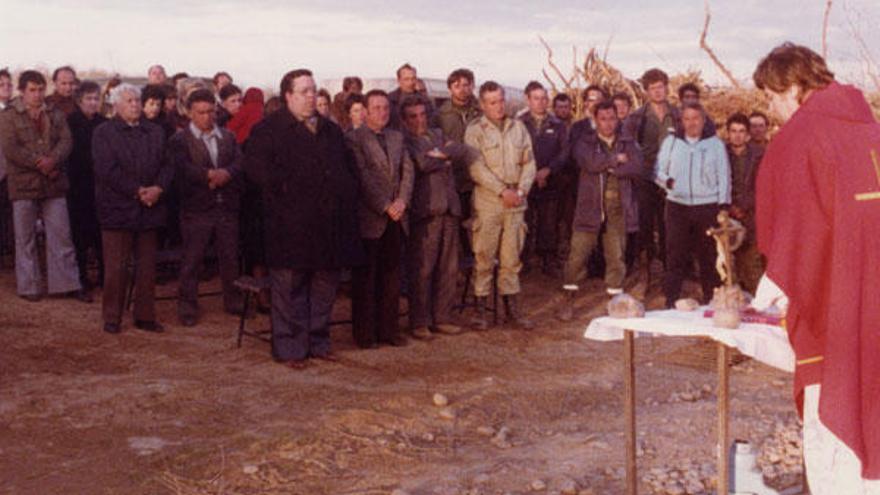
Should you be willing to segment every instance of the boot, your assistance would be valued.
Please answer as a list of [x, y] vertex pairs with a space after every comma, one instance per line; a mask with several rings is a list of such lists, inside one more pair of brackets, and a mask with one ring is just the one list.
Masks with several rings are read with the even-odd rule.
[[561, 272], [556, 262], [556, 257], [552, 255], [544, 255], [542, 262], [542, 272], [546, 275], [552, 278], [561, 278]]
[[573, 318], [575, 297], [577, 293], [576, 290], [564, 289], [564, 299], [560, 310], [557, 315], [558, 319], [564, 322], [568, 322]]
[[477, 296], [475, 305], [477, 313], [471, 322], [474, 330], [483, 331], [487, 330], [489, 327], [489, 322], [487, 318], [487, 297], [483, 296]]
[[503, 297], [507, 313], [507, 321], [510, 322], [519, 327], [526, 330], [531, 330], [535, 325], [521, 313], [518, 302], [517, 295], [508, 295]]

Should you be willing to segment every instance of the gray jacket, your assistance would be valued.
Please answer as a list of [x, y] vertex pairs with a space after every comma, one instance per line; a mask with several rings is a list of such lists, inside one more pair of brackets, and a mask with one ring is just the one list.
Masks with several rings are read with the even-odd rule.
[[[414, 176], [413, 164], [405, 147], [402, 133], [386, 127], [382, 132], [385, 137], [387, 154], [383, 149], [376, 134], [365, 125], [348, 134], [349, 144], [355, 156], [360, 183], [360, 191], [361, 195], [358, 210], [361, 237], [365, 239], [377, 239], [381, 237], [390, 219], [385, 210], [395, 199], [402, 199], [409, 209], [413, 190]], [[408, 210], [400, 222], [404, 232], [408, 234]]]
[[[442, 132], [438, 129], [430, 129], [426, 135], [418, 136], [406, 132], [406, 144], [415, 168], [415, 178], [411, 210], [411, 218], [414, 223], [437, 215], [449, 214], [456, 217], [461, 217], [461, 206], [459, 196], [456, 191], [456, 186], [453, 168], [453, 161], [466, 159], [469, 150], [462, 143], [444, 142]], [[449, 157], [445, 160], [428, 156], [429, 152], [435, 148]]]

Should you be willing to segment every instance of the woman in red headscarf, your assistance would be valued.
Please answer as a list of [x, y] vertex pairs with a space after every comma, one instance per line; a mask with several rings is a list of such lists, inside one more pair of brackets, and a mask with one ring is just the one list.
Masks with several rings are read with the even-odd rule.
[[[266, 275], [264, 248], [264, 240], [261, 190], [254, 184], [247, 180], [242, 198], [241, 214], [240, 242], [244, 264], [243, 271], [256, 277], [262, 277]], [[263, 118], [264, 100], [263, 92], [256, 88], [249, 88], [245, 93], [240, 110], [227, 124], [227, 128], [235, 134], [237, 143], [244, 147], [253, 126]], [[268, 291], [263, 291], [258, 298], [258, 311], [268, 312]]]
[[239, 111], [227, 124], [227, 128], [235, 134], [237, 142], [241, 145], [246, 141], [250, 134], [252, 127], [263, 118], [264, 96], [262, 91], [257, 88], [249, 88], [246, 92]]

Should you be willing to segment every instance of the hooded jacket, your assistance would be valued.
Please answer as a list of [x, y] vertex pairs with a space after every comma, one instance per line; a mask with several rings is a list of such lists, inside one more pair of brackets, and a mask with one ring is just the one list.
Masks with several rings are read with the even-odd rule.
[[758, 174], [756, 205], [759, 250], [767, 257], [767, 274], [790, 299], [785, 324], [796, 358], [794, 396], [801, 406], [805, 385], [822, 383], [818, 418], [861, 459], [864, 479], [880, 479], [880, 296], [877, 285], [880, 280], [880, 128], [859, 89], [834, 83], [810, 95], [768, 146]]
[[[659, 151], [655, 168], [655, 183], [667, 192], [667, 200], [686, 206], [713, 204], [731, 204], [731, 174], [726, 147], [720, 139], [714, 136], [697, 140], [693, 142], [685, 138], [683, 133], [675, 133], [664, 140]], [[669, 178], [674, 181], [673, 187], [669, 187]]]

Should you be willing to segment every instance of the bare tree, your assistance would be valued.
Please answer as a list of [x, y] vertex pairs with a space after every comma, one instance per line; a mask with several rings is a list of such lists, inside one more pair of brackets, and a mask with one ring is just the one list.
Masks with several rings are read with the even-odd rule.
[[827, 60], [828, 52], [827, 36], [828, 26], [831, 8], [832, 8], [833, 0], [827, 0], [823, 18], [822, 37], [822, 57]]

